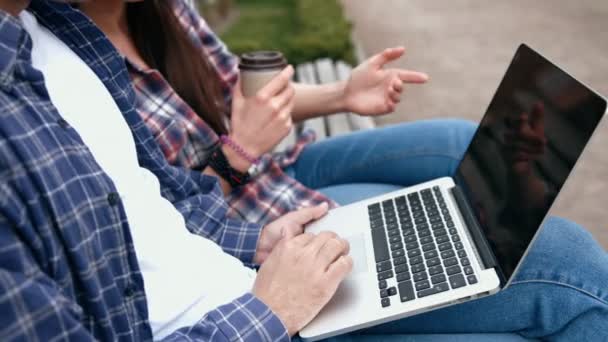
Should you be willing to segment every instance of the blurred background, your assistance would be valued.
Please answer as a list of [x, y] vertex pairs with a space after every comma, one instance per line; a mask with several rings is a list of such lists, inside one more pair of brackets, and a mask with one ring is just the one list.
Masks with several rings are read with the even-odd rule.
[[[368, 57], [386, 47], [401, 45], [407, 47], [407, 56], [398, 62], [397, 66], [424, 71], [430, 74], [431, 80], [427, 85], [411, 87], [395, 113], [376, 120], [379, 125], [439, 117], [456, 117], [480, 121], [518, 45], [524, 41], [604, 96], [608, 93], [608, 1], [592, 0], [483, 1], [477, 0], [428, 1], [424, 0], [385, 0], [381, 1], [353, 0], [200, 0], [199, 5], [204, 16], [235, 53], [261, 49], [278, 49], [286, 53], [291, 63], [296, 64], [324, 57], [356, 64], [356, 46]], [[608, 251], [608, 153], [602, 150], [608, 146], [608, 123], [604, 119], [552, 210], [552, 214], [571, 219], [586, 227]]]

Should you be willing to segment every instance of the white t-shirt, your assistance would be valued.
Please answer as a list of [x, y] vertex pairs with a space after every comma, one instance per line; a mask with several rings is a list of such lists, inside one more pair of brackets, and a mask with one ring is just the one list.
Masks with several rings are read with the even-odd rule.
[[78, 133], [100, 166], [111, 178], [121, 197], [133, 237], [136, 254], [144, 279], [150, 321], [155, 339], [162, 338], [181, 327], [193, 325], [208, 312], [220, 305], [227, 303], [251, 290], [255, 277], [255, 271], [245, 267], [239, 260], [225, 253], [212, 241], [190, 233], [186, 228], [184, 218], [171, 203], [161, 196], [159, 181], [155, 175], [139, 165], [133, 136], [121, 112], [107, 89], [95, 74], [75, 53], [48, 30], [39, 24], [34, 16], [26, 12], [20, 16], [33, 41], [32, 57], [34, 66], [43, 73], [50, 98], [60, 114]]

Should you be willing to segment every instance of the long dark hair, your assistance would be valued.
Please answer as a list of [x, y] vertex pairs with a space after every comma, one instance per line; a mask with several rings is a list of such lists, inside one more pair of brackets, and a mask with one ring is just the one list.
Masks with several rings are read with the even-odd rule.
[[173, 8], [172, 1], [162, 0], [148, 0], [127, 4], [127, 19], [130, 32], [135, 45], [145, 62], [151, 67], [160, 71], [165, 78], [184, 101], [218, 134], [224, 134], [228, 131], [224, 120], [228, 109], [224, 100], [218, 74], [207, 58], [203, 58], [201, 51], [197, 48], [176, 16]]

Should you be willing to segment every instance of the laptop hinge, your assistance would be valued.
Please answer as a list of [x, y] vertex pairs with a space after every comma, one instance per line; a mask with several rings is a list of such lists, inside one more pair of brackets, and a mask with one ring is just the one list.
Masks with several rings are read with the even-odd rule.
[[477, 251], [485, 269], [497, 268], [498, 264], [485, 236], [462, 190], [459, 186], [455, 186], [451, 190], [453, 196], [459, 208], [466, 225], [468, 227], [471, 237], [477, 248]]

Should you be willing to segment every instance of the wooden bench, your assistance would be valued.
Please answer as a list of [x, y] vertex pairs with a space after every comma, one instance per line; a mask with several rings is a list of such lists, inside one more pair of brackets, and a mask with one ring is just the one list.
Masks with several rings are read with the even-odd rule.
[[[311, 119], [297, 125], [292, 131], [277, 147], [274, 151], [282, 151], [296, 142], [298, 134], [305, 130], [312, 130], [316, 132], [318, 142], [328, 137], [346, 134], [355, 131], [374, 128], [375, 124], [372, 118], [368, 117], [364, 117], [350, 113], [339, 113], [330, 116]], [[329, 59], [320, 59], [314, 62], [302, 64], [296, 67], [296, 72], [295, 81], [307, 84], [323, 84], [348, 79], [352, 70], [351, 66], [341, 61], [335, 63]]]

